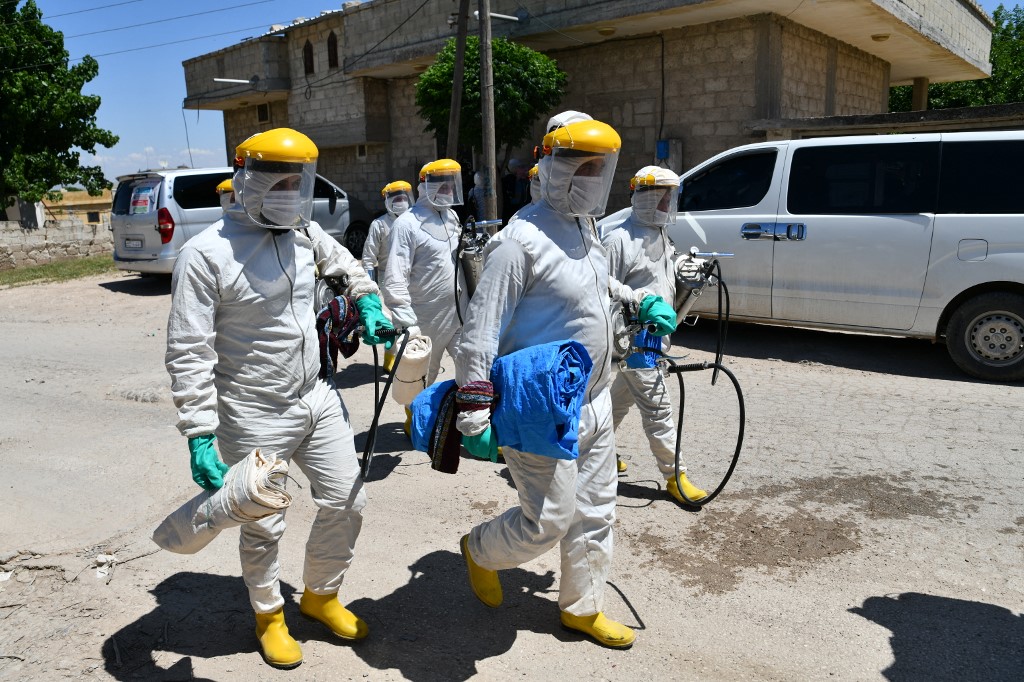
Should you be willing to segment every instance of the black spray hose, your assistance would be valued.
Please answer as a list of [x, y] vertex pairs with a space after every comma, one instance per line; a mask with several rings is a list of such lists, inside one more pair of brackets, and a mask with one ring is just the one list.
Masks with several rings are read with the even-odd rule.
[[361, 474], [364, 480], [367, 478], [371, 461], [373, 456], [379, 418], [382, 411], [387, 394], [392, 384], [410, 336], [405, 328], [398, 329], [378, 330], [376, 335], [381, 339], [394, 338], [402, 334], [402, 339], [395, 357], [392, 369], [384, 385], [383, 394], [379, 388], [379, 368], [377, 345], [373, 346], [375, 385], [375, 410], [373, 419], [371, 423], [364, 448], [361, 466]]
[[453, 256], [455, 278], [454, 287], [455, 303], [457, 315], [459, 320], [460, 326], [464, 326], [464, 320], [461, 312], [460, 299], [458, 291], [458, 275], [461, 262], [461, 244], [456, 249]]
[[[745, 406], [742, 391], [738, 381], [733, 373], [729, 369], [717, 362], [712, 363], [704, 362], [678, 365], [669, 358], [665, 357], [670, 366], [668, 373], [677, 375], [680, 391], [680, 402], [674, 464], [674, 475], [679, 493], [688, 504], [699, 507], [704, 506], [716, 497], [724, 488], [728, 482], [738, 462], [743, 442], [745, 423]], [[728, 469], [724, 477], [712, 493], [698, 501], [691, 500], [686, 494], [681, 483], [680, 459], [685, 407], [685, 389], [682, 373], [687, 372], [704, 370], [714, 368], [715, 373], [722, 370], [732, 382], [736, 392], [738, 402], [739, 414], [738, 418], [739, 424], [736, 446]]]
[[[719, 367], [722, 362], [730, 312], [730, 300], [728, 290], [722, 278], [720, 262], [716, 258], [712, 264], [712, 270], [718, 281], [719, 288], [718, 295], [718, 318], [715, 360], [716, 367], [713, 373], [711, 381], [712, 387], [716, 384], [719, 372]], [[725, 310], [724, 319], [722, 314], [723, 306], [723, 297], [724, 296]]]

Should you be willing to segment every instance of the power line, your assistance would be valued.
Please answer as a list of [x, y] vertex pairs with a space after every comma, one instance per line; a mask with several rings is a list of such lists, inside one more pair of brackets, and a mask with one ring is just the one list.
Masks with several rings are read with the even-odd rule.
[[17, 43], [9, 45], [0, 45], [0, 49], [14, 49], [25, 46], [43, 45], [55, 43], [60, 37], [65, 40], [105, 33], [137, 28], [187, 18], [208, 14], [223, 12], [243, 7], [269, 3], [275, 0], [256, 0], [256, 1], [218, 9], [210, 10], [134, 24], [120, 27], [103, 29], [86, 33], [76, 34], [67, 36], [63, 35], [52, 39], [29, 42]]
[[[400, 23], [388, 34], [365, 52], [354, 59], [350, 62], [345, 62], [345, 70], [356, 63], [371, 53], [384, 42], [393, 35], [407, 23], [421, 10], [427, 5], [430, 0], [424, 0], [407, 18]], [[338, 75], [338, 72], [327, 75], [311, 82], [307, 82], [305, 91], [309, 93], [314, 86], [323, 81], [331, 79]], [[305, 97], [309, 99], [309, 94]]]
[[[124, 0], [124, 1], [116, 3], [58, 14], [44, 16], [42, 10], [37, 7], [36, 8], [41, 18], [47, 20], [55, 18], [73, 15], [105, 9], [144, 1], [145, 0]], [[9, 23], [12, 25], [37, 21], [33, 18], [31, 19], [24, 19]]]
[[110, 32], [125, 30], [139, 27], [146, 26], [203, 15], [223, 12], [249, 6], [264, 4], [275, 1], [273, 0], [257, 0], [257, 1], [240, 4], [222, 8], [183, 15], [125, 26], [66, 36], [65, 39], [70, 39]]
[[248, 31], [266, 27], [266, 22], [259, 25], [232, 30], [221, 31], [211, 34], [139, 47], [67, 59], [56, 60], [19, 67], [4, 69], [0, 69], [0, 73], [4, 73], [27, 70], [40, 67], [65, 64], [81, 61], [87, 57], [102, 57], [146, 50], [176, 44]]

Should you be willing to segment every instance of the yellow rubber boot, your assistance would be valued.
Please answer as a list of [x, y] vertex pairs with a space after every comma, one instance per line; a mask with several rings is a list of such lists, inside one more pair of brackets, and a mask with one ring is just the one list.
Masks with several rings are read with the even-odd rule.
[[626, 472], [628, 467], [627, 463], [622, 460], [617, 454], [616, 459], [617, 470], [618, 474], [622, 474]]
[[368, 628], [367, 624], [341, 604], [338, 600], [336, 594], [318, 595], [306, 590], [300, 600], [300, 612], [306, 616], [320, 622], [326, 626], [338, 637], [348, 640], [359, 640], [365, 638], [368, 634]]
[[460, 543], [461, 551], [466, 561], [470, 585], [474, 593], [482, 603], [490, 607], [495, 608], [501, 605], [503, 601], [502, 589], [498, 575], [496, 571], [483, 568], [476, 564], [470, 555], [468, 544], [469, 534], [463, 536]]
[[412, 413], [410, 407], [405, 407], [406, 420], [403, 426], [404, 433], [407, 437], [411, 438]]
[[635, 633], [629, 627], [605, 617], [603, 613], [599, 613], [587, 616], [578, 616], [562, 611], [561, 616], [561, 622], [564, 628], [586, 634], [599, 644], [606, 647], [616, 649], [629, 649], [635, 641]]
[[[690, 500], [694, 502], [699, 501], [707, 497], [708, 493], [705, 490], [698, 488], [688, 481], [685, 473], [681, 473], [679, 478], [682, 484], [683, 491]], [[688, 504], [687, 500], [681, 495], [674, 476], [667, 480], [667, 489], [670, 495], [679, 502], [683, 504]]]
[[395, 352], [391, 349], [387, 349], [384, 353], [383, 361], [382, 366], [383, 371], [390, 374], [393, 370], [395, 358]]
[[256, 613], [256, 635], [261, 647], [261, 652], [266, 662], [273, 667], [284, 669], [290, 669], [299, 666], [303, 659], [300, 646], [290, 634], [284, 620], [283, 607], [272, 613]]

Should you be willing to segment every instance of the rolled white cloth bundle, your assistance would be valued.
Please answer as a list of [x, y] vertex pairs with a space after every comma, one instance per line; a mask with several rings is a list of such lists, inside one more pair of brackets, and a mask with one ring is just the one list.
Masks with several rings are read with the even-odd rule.
[[223, 530], [263, 518], [287, 508], [291, 503], [293, 497], [285, 490], [288, 468], [287, 461], [266, 456], [258, 448], [230, 468], [224, 477], [224, 485], [217, 491], [204, 491], [188, 501], [164, 519], [152, 534], [153, 541], [162, 548], [175, 553], [192, 554], [204, 548]]

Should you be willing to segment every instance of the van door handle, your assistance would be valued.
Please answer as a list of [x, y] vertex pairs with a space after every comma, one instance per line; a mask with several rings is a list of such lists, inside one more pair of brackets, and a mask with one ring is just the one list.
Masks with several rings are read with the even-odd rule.
[[740, 234], [742, 239], [749, 240], [767, 239], [772, 240], [775, 238], [775, 223], [746, 223], [741, 226]]
[[791, 224], [781, 224], [778, 226], [784, 228], [784, 230], [777, 230], [776, 233], [782, 232], [777, 239], [781, 240], [800, 241], [806, 239], [806, 225], [802, 223], [795, 223]]

